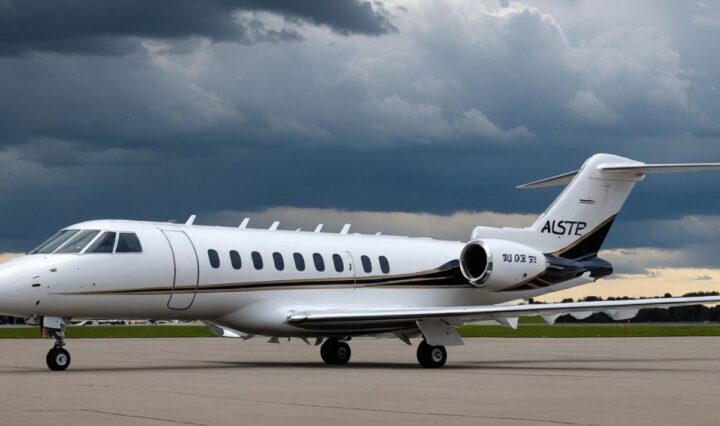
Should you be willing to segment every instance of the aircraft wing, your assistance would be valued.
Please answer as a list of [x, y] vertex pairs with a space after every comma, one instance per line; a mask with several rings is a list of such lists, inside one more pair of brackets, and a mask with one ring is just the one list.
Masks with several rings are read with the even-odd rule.
[[605, 312], [614, 319], [619, 320], [633, 318], [641, 308], [670, 308], [668, 307], [720, 303], [720, 296], [660, 298], [633, 300], [539, 304], [464, 306], [409, 309], [383, 310], [321, 311], [293, 312], [288, 317], [288, 322], [302, 328], [325, 328], [329, 326], [372, 324], [398, 324], [429, 320], [447, 320], [456, 319], [460, 322], [494, 319], [505, 325], [516, 327], [518, 316], [540, 315], [552, 322], [560, 315], [571, 314], [581, 318], [596, 312]]

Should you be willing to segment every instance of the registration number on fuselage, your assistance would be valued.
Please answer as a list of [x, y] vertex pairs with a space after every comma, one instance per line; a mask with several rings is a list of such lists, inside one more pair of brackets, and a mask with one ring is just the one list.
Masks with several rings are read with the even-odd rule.
[[502, 254], [503, 262], [510, 263], [537, 263], [537, 256], [532, 255], [518, 254], [512, 254], [506, 253]]

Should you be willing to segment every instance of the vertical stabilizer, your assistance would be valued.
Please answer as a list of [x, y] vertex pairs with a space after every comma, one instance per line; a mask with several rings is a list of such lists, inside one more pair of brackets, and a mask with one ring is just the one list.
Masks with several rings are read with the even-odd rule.
[[475, 227], [471, 239], [492, 238], [505, 239], [527, 245], [547, 253], [571, 259], [591, 257], [597, 254], [616, 216], [636, 183], [644, 178], [647, 173], [657, 173], [714, 170], [720, 169], [719, 163], [684, 164], [647, 164], [622, 157], [608, 154], [596, 154], [588, 159], [580, 170], [518, 186], [522, 188], [536, 188], [567, 184], [564, 190], [537, 220], [532, 226], [523, 229], [507, 228]]
[[545, 252], [573, 259], [597, 254], [614, 220], [637, 181], [644, 179], [644, 174], [607, 172], [599, 168], [601, 164], [609, 163], [640, 167], [643, 163], [610, 154], [596, 154], [587, 160], [571, 181], [556, 199], [528, 230], [536, 235], [537, 244]]
[[[545, 253], [550, 253], [571, 259], [577, 259], [596, 255], [620, 209], [638, 180], [642, 180], [646, 174], [635, 169], [643, 163], [615, 155], [607, 154], [596, 154], [589, 158], [578, 171], [560, 175], [519, 186], [519, 188], [538, 188], [557, 185], [568, 184], [555, 200], [530, 227], [521, 229], [511, 228], [494, 228], [479, 226], [473, 232], [472, 239], [487, 238], [502, 238], [528, 245]], [[609, 164], [625, 167], [625, 172], [603, 170], [601, 166]]]

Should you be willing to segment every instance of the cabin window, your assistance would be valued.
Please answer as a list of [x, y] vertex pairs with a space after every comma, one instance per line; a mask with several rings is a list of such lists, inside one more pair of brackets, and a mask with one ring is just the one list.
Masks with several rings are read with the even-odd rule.
[[220, 259], [217, 251], [213, 249], [209, 249], [208, 252], [208, 256], [210, 264], [213, 268], [219, 268], [220, 264]]
[[56, 253], [79, 253], [84, 248], [96, 237], [99, 232], [98, 230], [83, 230], [78, 233], [71, 239], [62, 247]]
[[142, 248], [137, 236], [133, 233], [120, 233], [118, 239], [116, 253], [142, 252]]
[[285, 270], [284, 269], [284, 260], [282, 256], [279, 252], [274, 252], [273, 254], [273, 258], [275, 266], [275, 268], [279, 271]]
[[263, 261], [262, 257], [260, 253], [256, 251], [255, 251], [251, 253], [253, 264], [256, 270], [259, 270], [263, 268]]
[[369, 257], [365, 255], [361, 255], [361, 262], [365, 273], [371, 273], [372, 271], [372, 267], [371, 262]]
[[229, 253], [232, 267], [237, 270], [241, 269], [242, 264], [241, 259], [241, 258], [238, 252], [232, 249]]
[[305, 269], [305, 262], [303, 257], [302, 254], [296, 252], [293, 255], [294, 260], [297, 272], [298, 271], [304, 271]]
[[344, 268], [344, 263], [342, 257], [338, 254], [333, 254], [333, 256], [332, 257], [335, 269], [338, 272], [343, 272]]
[[385, 274], [387, 274], [390, 272], [390, 268], [388, 260], [385, 256], [380, 256], [379, 258], [379, 262], [381, 271]]
[[116, 237], [116, 232], [104, 232], [86, 251], [86, 253], [113, 253]]
[[313, 253], [313, 260], [317, 271], [321, 272], [325, 270], [325, 267], [324, 260], [321, 254], [317, 253]]

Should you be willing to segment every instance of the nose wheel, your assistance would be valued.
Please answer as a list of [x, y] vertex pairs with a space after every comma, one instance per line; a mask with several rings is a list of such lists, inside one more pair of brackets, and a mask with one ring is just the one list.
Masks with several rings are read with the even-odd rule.
[[43, 325], [51, 337], [55, 339], [55, 343], [52, 349], [51, 348], [46, 357], [46, 362], [49, 369], [53, 371], [63, 371], [69, 367], [71, 360], [69, 352], [64, 348], [65, 344], [64, 340], [66, 324], [65, 319], [56, 317], [45, 317], [43, 320]]
[[68, 351], [61, 347], [56, 346], [51, 349], [48, 353], [46, 357], [46, 361], [48, 366], [50, 370], [57, 371], [62, 371], [68, 368], [70, 364], [71, 359], [70, 355]]
[[351, 350], [349, 345], [345, 342], [340, 341], [332, 337], [324, 342], [321, 347], [321, 357], [326, 364], [335, 365], [342, 365], [347, 364], [351, 356]]
[[440, 368], [445, 365], [447, 358], [447, 353], [444, 346], [433, 346], [429, 344], [424, 340], [418, 345], [417, 354], [417, 359], [421, 366], [425, 368]]

